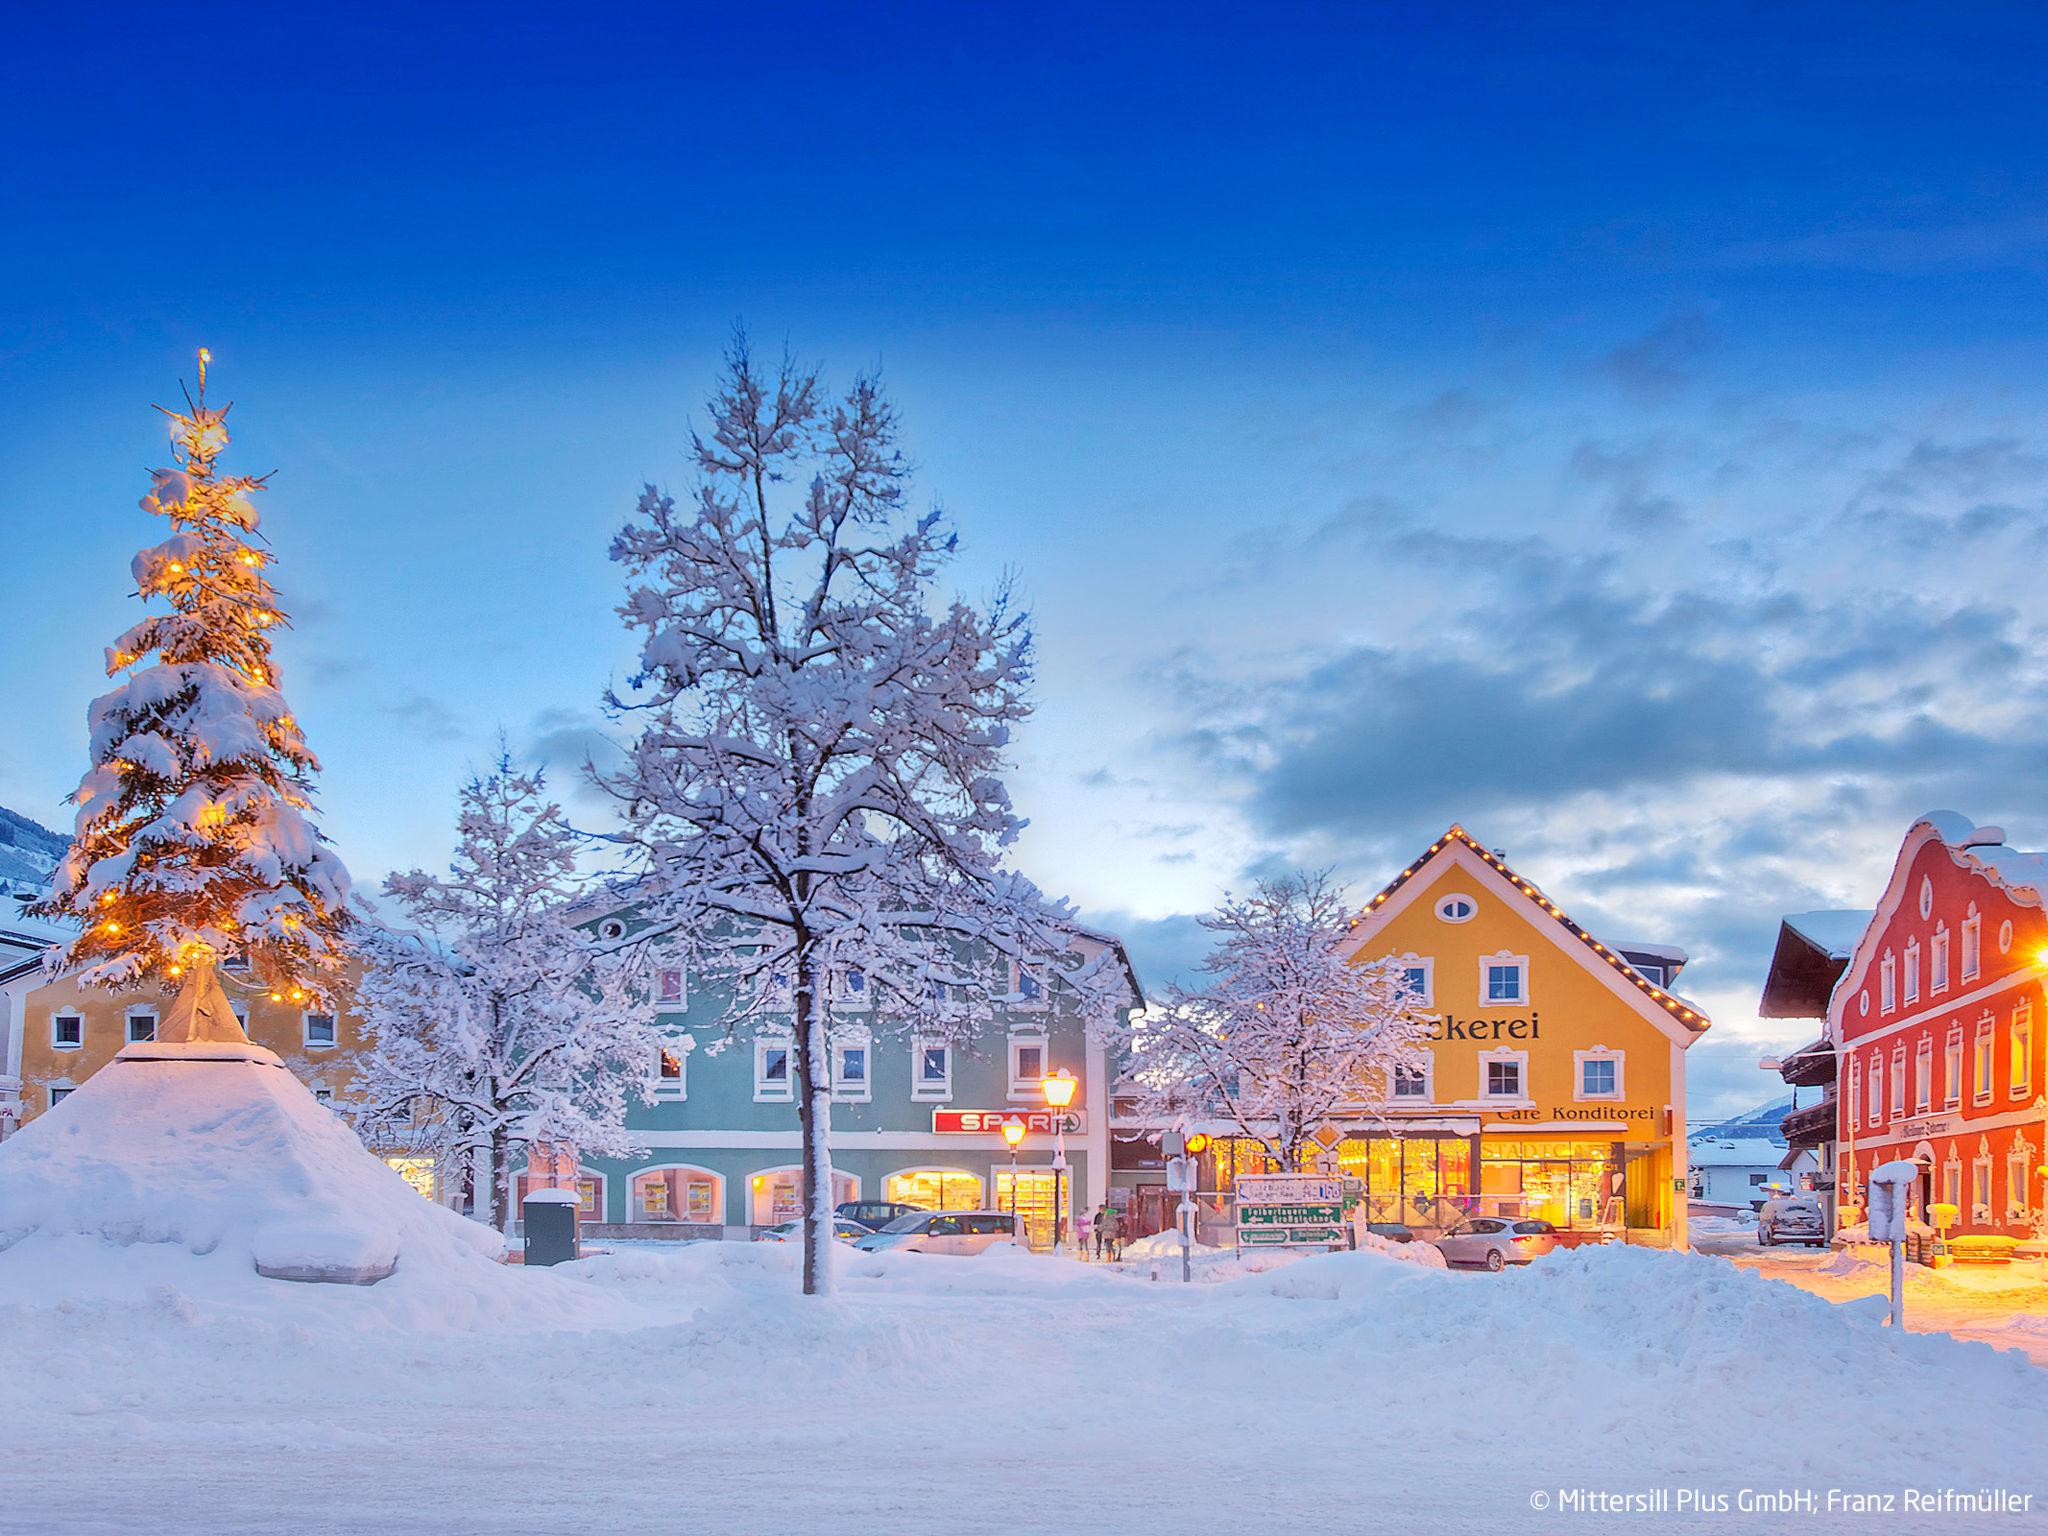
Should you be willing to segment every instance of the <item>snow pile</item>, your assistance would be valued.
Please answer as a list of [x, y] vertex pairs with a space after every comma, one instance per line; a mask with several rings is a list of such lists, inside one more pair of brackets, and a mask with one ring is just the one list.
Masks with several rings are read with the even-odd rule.
[[372, 1153], [269, 1052], [255, 1047], [159, 1044], [130, 1047], [58, 1106], [0, 1145], [0, 1251], [74, 1234], [114, 1245], [164, 1244], [280, 1279], [333, 1279], [369, 1284], [398, 1268], [490, 1269], [503, 1244], [497, 1233], [430, 1203]]

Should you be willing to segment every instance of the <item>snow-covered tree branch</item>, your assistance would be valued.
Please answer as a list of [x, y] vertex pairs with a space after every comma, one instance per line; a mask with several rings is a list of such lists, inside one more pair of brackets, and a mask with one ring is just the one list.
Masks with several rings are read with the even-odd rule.
[[1348, 907], [1326, 873], [1263, 882], [1249, 899], [1226, 899], [1202, 924], [1218, 937], [1200, 969], [1207, 982], [1193, 989], [1174, 985], [1156, 1015], [1133, 1021], [1129, 1077], [1138, 1089], [1137, 1114], [1161, 1122], [1224, 1119], [1242, 1136], [1258, 1141], [1284, 1169], [1299, 1168], [1304, 1142], [1332, 1116], [1368, 1111], [1390, 1097], [1395, 1072], [1416, 1065], [1434, 1020], [1417, 1004], [1398, 960], [1348, 964], [1338, 953], [1348, 927]]

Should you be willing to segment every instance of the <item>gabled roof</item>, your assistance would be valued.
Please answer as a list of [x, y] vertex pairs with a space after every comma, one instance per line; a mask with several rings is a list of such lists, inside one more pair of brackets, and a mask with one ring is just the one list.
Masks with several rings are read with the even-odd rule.
[[1783, 920], [1763, 988], [1759, 1016], [1767, 1018], [1825, 1018], [1833, 989], [1873, 914], [1863, 910], [1840, 910], [1786, 915]]
[[1697, 1005], [1649, 981], [1629, 963], [1617, 949], [1598, 940], [1494, 852], [1483, 845], [1456, 823], [1374, 897], [1352, 922], [1355, 937], [1345, 953], [1353, 953], [1403, 904], [1397, 896], [1416, 876], [1444, 858], [1478, 862], [1482, 873], [1503, 884], [1501, 893], [1520, 904], [1531, 921], [1553, 925], [1558, 943], [1591, 970], [1606, 977], [1611, 987], [1635, 1003], [1645, 1015], [1678, 1027], [1688, 1035], [1685, 1043], [1705, 1032], [1711, 1022]]

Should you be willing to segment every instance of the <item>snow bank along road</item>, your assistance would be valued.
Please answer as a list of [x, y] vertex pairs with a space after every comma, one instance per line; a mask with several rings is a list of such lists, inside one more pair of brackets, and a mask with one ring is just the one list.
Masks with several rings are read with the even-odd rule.
[[9, 1356], [0, 1378], [0, 1531], [295, 1531], [1086, 1532], [1287, 1531], [1806, 1530], [1817, 1521], [1782, 1515], [1587, 1517], [1537, 1509], [1560, 1490], [2006, 1488], [2034, 1495], [2032, 1517], [1900, 1516], [1836, 1529], [2043, 1529], [2048, 1492], [2048, 1379], [2021, 1357], [1939, 1335], [1893, 1334], [1868, 1317], [1711, 1257], [1609, 1248], [1558, 1254], [1526, 1271], [1476, 1278], [1363, 1253], [1318, 1256], [1237, 1280], [1187, 1287], [1001, 1250], [976, 1259], [840, 1253], [842, 1295], [820, 1303], [794, 1295], [794, 1252], [780, 1245], [707, 1244], [594, 1258], [550, 1272], [472, 1264], [400, 1273], [370, 1289], [282, 1284], [180, 1250], [69, 1237], [26, 1241], [0, 1254], [0, 1317]]

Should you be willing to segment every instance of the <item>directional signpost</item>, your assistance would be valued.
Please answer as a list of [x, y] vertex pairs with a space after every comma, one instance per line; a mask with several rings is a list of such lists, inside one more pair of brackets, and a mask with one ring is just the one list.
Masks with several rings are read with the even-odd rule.
[[1236, 1238], [1242, 1247], [1327, 1246], [1344, 1242], [1344, 1180], [1338, 1176], [1295, 1174], [1240, 1175], [1235, 1183]]

